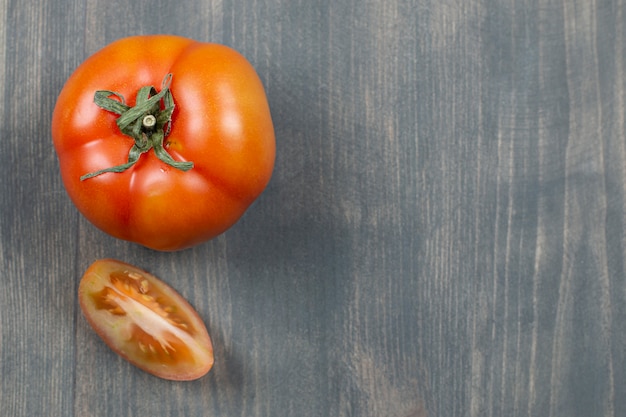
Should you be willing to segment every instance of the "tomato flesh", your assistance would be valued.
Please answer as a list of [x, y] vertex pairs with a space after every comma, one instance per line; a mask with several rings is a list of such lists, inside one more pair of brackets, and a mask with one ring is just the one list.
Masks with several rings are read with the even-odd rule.
[[79, 299], [82, 311], [90, 324], [111, 349], [138, 367], [161, 378], [176, 380], [189, 380], [196, 379], [206, 374], [213, 366], [213, 353], [211, 341], [205, 326], [198, 314], [176, 291], [154, 276], [131, 265], [116, 260], [106, 259], [97, 261], [88, 268], [83, 277], [79, 286]]

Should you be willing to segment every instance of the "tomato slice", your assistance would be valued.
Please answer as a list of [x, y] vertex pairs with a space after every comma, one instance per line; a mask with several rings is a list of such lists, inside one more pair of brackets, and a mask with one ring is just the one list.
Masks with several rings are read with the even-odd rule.
[[168, 285], [149, 273], [129, 264], [114, 259], [103, 259], [95, 262], [88, 268], [81, 280], [78, 293], [80, 305], [84, 315], [95, 331], [112, 350], [139, 368], [160, 378], [182, 381], [198, 379], [210, 370], [214, 362], [212, 344], [205, 325], [193, 307], [178, 293]]

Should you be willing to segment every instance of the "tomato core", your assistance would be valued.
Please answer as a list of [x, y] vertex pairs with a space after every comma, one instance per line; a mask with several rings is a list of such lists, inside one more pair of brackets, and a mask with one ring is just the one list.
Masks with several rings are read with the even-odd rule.
[[192, 360], [192, 354], [182, 341], [186, 338], [194, 336], [195, 331], [187, 317], [177, 311], [172, 300], [152, 286], [143, 276], [135, 272], [123, 271], [117, 271], [110, 274], [110, 286], [106, 286], [101, 290], [90, 294], [96, 309], [105, 310], [112, 315], [117, 316], [132, 315], [135, 323], [130, 330], [130, 339], [136, 342], [135, 349], [149, 361], [164, 361], [173, 360], [171, 354], [176, 352], [176, 360]]

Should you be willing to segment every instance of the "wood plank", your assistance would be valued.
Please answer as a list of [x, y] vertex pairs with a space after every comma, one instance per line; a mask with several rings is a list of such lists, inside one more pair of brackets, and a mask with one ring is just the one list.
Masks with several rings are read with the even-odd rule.
[[[149, 2], [0, 0], [0, 281], [0, 415], [321, 416], [618, 416], [626, 414], [625, 344], [626, 340], [625, 208], [626, 158], [625, 131], [626, 74], [624, 2], [617, 0], [467, 0], [415, 0], [315, 2], [296, 0]], [[266, 88], [278, 138], [276, 168], [270, 186], [239, 223], [220, 237], [192, 249], [174, 253], [160, 253], [106, 236], [78, 214], [63, 189], [49, 131], [52, 108], [65, 79], [87, 56], [118, 37], [160, 31], [233, 46], [254, 64]], [[77, 307], [76, 288], [81, 274], [96, 258], [114, 257], [147, 269], [168, 282], [192, 302], [207, 324], [215, 345], [216, 366], [205, 378], [188, 384], [161, 380], [136, 369], [110, 351], [91, 330]]]

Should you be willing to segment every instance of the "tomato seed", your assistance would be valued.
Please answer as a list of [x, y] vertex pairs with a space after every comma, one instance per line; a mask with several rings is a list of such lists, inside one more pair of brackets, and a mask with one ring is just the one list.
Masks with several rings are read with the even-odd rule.
[[132, 279], [137, 280], [143, 277], [143, 276], [133, 271], [130, 272], [127, 272], [127, 276], [131, 278]]

